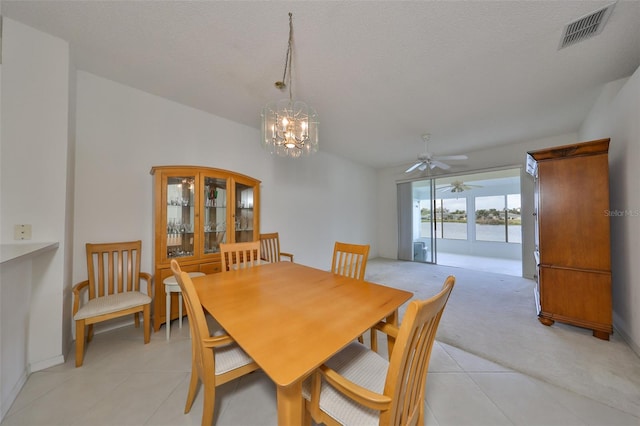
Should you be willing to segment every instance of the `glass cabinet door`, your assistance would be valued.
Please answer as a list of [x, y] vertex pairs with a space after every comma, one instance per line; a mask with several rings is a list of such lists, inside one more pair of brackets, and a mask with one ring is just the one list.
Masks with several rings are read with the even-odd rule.
[[195, 189], [195, 176], [168, 176], [166, 183], [166, 224], [167, 228], [166, 245], [166, 254], [167, 258], [173, 258], [194, 256], [194, 237], [195, 215], [194, 193]]
[[226, 233], [227, 227], [227, 180], [220, 178], [204, 177], [203, 193], [204, 213], [202, 224], [203, 228], [203, 248], [202, 253], [207, 254], [217, 253], [220, 251], [219, 244], [227, 242], [227, 237]]
[[235, 197], [236, 201], [234, 218], [235, 222], [234, 226], [235, 232], [235, 242], [247, 242], [254, 241], [254, 187], [242, 183], [236, 182], [235, 185]]

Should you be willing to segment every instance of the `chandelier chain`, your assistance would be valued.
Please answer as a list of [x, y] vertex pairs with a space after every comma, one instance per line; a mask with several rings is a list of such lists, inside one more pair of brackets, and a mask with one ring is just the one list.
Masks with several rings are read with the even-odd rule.
[[289, 99], [292, 100], [292, 78], [291, 74], [292, 62], [292, 45], [293, 35], [292, 14], [293, 13], [289, 12], [289, 30], [288, 47], [286, 52], [284, 68], [283, 76], [282, 81], [282, 85], [277, 84], [275, 85], [282, 88], [287, 87], [289, 88]]

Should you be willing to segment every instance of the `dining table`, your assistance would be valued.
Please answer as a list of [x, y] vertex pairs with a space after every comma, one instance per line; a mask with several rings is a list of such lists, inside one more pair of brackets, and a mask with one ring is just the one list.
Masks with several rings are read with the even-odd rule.
[[202, 305], [276, 385], [278, 425], [301, 425], [304, 417], [303, 382], [318, 367], [382, 319], [397, 325], [398, 308], [414, 295], [410, 292], [344, 276], [292, 262], [278, 262], [194, 278], [193, 282]]

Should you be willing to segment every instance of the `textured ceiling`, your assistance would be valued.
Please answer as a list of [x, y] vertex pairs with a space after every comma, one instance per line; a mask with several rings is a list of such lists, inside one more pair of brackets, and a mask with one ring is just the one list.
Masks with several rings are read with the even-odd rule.
[[604, 83], [631, 75], [640, 65], [640, 1], [619, 0], [602, 34], [558, 51], [564, 25], [612, 2], [608, 1], [292, 1], [2, 1], [1, 12], [7, 17], [69, 41], [77, 68], [259, 129], [261, 108], [269, 101], [287, 96], [272, 84], [281, 79], [288, 34], [288, 12], [294, 13], [293, 95], [315, 107], [320, 117], [320, 149], [377, 167], [412, 163], [424, 149], [422, 133], [432, 133], [429, 150], [439, 155], [464, 153], [472, 150], [576, 131]]

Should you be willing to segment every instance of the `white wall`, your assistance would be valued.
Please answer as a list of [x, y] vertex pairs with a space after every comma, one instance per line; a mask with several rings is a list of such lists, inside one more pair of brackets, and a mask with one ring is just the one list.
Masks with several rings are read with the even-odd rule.
[[[325, 269], [330, 267], [333, 244], [337, 239], [372, 245], [372, 255], [376, 255], [376, 181], [373, 169], [321, 152], [310, 158], [292, 159], [273, 157], [260, 147], [258, 130], [83, 72], [78, 72], [75, 188], [74, 283], [86, 278], [84, 243], [89, 242], [143, 239], [143, 269], [152, 272], [152, 176], [148, 173], [153, 165], [200, 165], [236, 171], [261, 180], [261, 232], [280, 232], [282, 250], [294, 253], [297, 262]], [[256, 104], [256, 118], [261, 106]]]
[[[26, 342], [21, 355], [2, 359], [2, 369], [11, 371], [16, 375], [2, 377], [3, 405], [15, 396], [12, 392], [15, 379], [63, 361], [63, 321], [65, 284], [64, 280], [65, 268], [64, 258], [68, 193], [67, 181], [69, 82], [69, 49], [66, 42], [4, 17], [3, 23], [2, 54], [3, 58], [2, 73], [0, 172], [0, 243], [14, 243], [13, 229], [16, 224], [32, 224], [32, 242], [52, 241], [59, 242], [59, 249], [33, 260], [18, 268], [2, 265], [3, 304], [24, 313], [25, 317], [13, 319], [15, 327], [2, 327], [2, 342], [16, 345]], [[10, 285], [22, 286], [19, 292], [9, 290]]]
[[610, 210], [617, 212], [611, 219], [612, 261], [612, 287], [615, 330], [621, 333], [636, 353], [640, 354], [640, 313], [638, 309], [640, 305], [640, 270], [637, 263], [640, 256], [640, 175], [638, 164], [640, 160], [640, 68], [629, 78], [612, 82], [604, 86], [600, 97], [584, 122], [579, 132], [580, 139], [589, 140], [610, 137], [609, 161], [610, 177]]
[[3, 22], [2, 123], [1, 195], [2, 215], [0, 223], [1, 242], [13, 242], [13, 228], [15, 224], [32, 224], [32, 241], [59, 241], [61, 248], [50, 262], [34, 264], [34, 286], [31, 290], [29, 360], [32, 369], [37, 370], [60, 362], [62, 351], [62, 328], [65, 221], [67, 194], [68, 101], [69, 91], [69, 50], [66, 42], [5, 18]]
[[[533, 178], [524, 172], [527, 151], [573, 143], [577, 142], [577, 134], [572, 133], [537, 140], [515, 143], [511, 145], [490, 148], [473, 152], [467, 152], [469, 159], [465, 162], [464, 169], [458, 167], [457, 171], [466, 173], [508, 166], [522, 167], [521, 184], [522, 220], [523, 238], [522, 243], [523, 275], [530, 278], [534, 276], [535, 270], [535, 263], [532, 255], [534, 247], [533, 194]], [[398, 242], [396, 183], [402, 181], [406, 181], [409, 176], [404, 173], [405, 165], [393, 168], [382, 169], [377, 172], [378, 190], [379, 188], [378, 205], [379, 224], [378, 228], [379, 256], [396, 259]]]
[[5, 416], [26, 380], [28, 373], [27, 363], [28, 359], [28, 340], [29, 316], [24, 313], [24, 309], [15, 308], [20, 306], [24, 307], [29, 306], [31, 290], [29, 285], [19, 285], [23, 282], [31, 282], [32, 274], [32, 262], [29, 260], [24, 262], [6, 262], [0, 268], [0, 335], [0, 420]]

